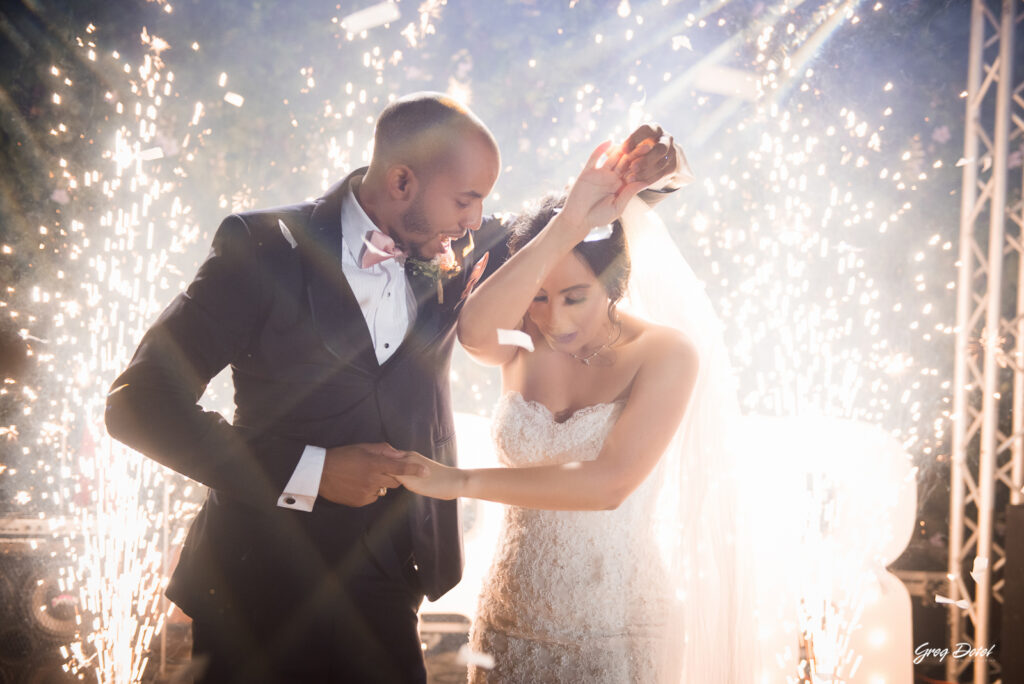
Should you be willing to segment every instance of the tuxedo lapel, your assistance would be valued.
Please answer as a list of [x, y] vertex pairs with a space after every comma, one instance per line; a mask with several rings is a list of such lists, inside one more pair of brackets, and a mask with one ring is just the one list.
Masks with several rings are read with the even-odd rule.
[[307, 294], [314, 324], [326, 348], [343, 363], [373, 373], [377, 364], [370, 334], [360, 307], [342, 270], [341, 262], [342, 234], [340, 222], [342, 198], [347, 191], [352, 174], [330, 189], [317, 204], [310, 217], [307, 239], [298, 241], [307, 275]]

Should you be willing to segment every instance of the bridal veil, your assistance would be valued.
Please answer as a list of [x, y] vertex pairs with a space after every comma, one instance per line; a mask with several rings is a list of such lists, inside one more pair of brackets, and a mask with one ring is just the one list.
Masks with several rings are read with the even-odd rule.
[[661, 553], [672, 581], [676, 603], [669, 612], [663, 663], [658, 681], [710, 684], [745, 684], [754, 682], [761, 667], [756, 631], [755, 568], [747, 523], [756, 512], [743, 510], [749, 500], [742, 488], [750, 485], [742, 470], [741, 452], [730, 442], [739, 427], [740, 414], [736, 383], [728, 357], [722, 325], [702, 285], [678, 249], [660, 218], [634, 197], [622, 217], [632, 264], [625, 306], [635, 314], [654, 323], [678, 329], [693, 341], [699, 352], [699, 376], [682, 423], [651, 477], [659, 478], [656, 524]]

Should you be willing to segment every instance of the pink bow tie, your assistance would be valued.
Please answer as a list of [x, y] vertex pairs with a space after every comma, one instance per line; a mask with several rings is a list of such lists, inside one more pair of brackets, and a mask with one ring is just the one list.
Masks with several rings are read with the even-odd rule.
[[405, 252], [397, 248], [393, 239], [379, 230], [369, 231], [369, 238], [363, 236], [364, 248], [360, 263], [360, 267], [365, 269], [392, 258], [405, 257]]

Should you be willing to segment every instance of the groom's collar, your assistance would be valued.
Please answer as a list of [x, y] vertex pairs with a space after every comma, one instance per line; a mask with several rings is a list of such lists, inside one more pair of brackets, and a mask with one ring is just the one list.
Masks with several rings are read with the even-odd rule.
[[[316, 202], [310, 221], [315, 233], [337, 227], [341, 213], [342, 200], [346, 193], [350, 192], [352, 180], [357, 177], [362, 177], [367, 171], [369, 167], [363, 167], [353, 171], [328, 189]], [[326, 235], [318, 235], [322, 240]]]
[[341, 202], [340, 217], [342, 237], [344, 245], [355, 264], [359, 265], [361, 256], [365, 248], [365, 242], [373, 232], [382, 232], [365, 211], [358, 199], [357, 190], [362, 177], [354, 174], [350, 178], [347, 186], [342, 194]]

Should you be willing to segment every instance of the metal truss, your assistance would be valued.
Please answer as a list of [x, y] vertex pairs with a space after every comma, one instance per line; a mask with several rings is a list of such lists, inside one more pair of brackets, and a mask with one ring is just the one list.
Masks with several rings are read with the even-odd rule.
[[[1024, 298], [1024, 208], [1024, 182], [1019, 161], [1010, 164], [1011, 153], [1024, 147], [1024, 73], [1014, 73], [1015, 40], [1024, 41], [1024, 0], [972, 0], [960, 230], [954, 387], [948, 584], [949, 597], [961, 603], [949, 606], [950, 645], [969, 642], [977, 656], [946, 659], [946, 680], [961, 682], [973, 664], [973, 683], [1001, 682], [997, 659], [980, 651], [990, 648], [991, 601], [1003, 602], [1005, 554], [1000, 535], [994, 534], [997, 506], [1023, 502], [1024, 470]], [[1015, 282], [1003, 280], [1004, 266]]]

